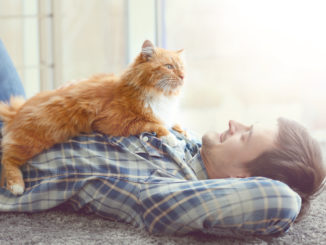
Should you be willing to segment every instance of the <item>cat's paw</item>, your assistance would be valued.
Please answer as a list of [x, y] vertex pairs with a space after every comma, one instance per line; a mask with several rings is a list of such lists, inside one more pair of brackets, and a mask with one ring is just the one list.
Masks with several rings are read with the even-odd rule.
[[187, 140], [188, 136], [187, 132], [183, 129], [182, 129], [180, 125], [176, 124], [171, 128], [182, 135], [183, 135]]
[[167, 134], [169, 135], [163, 136], [160, 138], [169, 145], [173, 147], [178, 145], [178, 140], [175, 135], [174, 135], [171, 133]]
[[19, 184], [15, 184], [8, 186], [9, 191], [11, 191], [14, 195], [18, 196], [16, 195], [22, 195], [24, 192], [24, 186], [23, 186]]

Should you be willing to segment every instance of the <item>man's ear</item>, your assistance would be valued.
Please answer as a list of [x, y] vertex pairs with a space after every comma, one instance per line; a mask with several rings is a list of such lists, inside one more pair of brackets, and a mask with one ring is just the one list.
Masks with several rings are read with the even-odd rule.
[[148, 60], [154, 55], [155, 49], [155, 48], [151, 41], [147, 40], [145, 40], [142, 46], [142, 50], [141, 53], [142, 57], [146, 60]]

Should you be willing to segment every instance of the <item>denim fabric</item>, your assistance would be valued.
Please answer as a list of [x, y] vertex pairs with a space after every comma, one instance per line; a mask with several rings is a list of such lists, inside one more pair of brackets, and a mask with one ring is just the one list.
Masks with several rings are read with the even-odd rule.
[[[25, 92], [22, 84], [18, 74], [8, 53], [3, 43], [0, 38], [0, 101], [8, 101], [12, 95], [17, 95], [25, 97]], [[2, 122], [0, 120], [0, 127], [2, 126]]]

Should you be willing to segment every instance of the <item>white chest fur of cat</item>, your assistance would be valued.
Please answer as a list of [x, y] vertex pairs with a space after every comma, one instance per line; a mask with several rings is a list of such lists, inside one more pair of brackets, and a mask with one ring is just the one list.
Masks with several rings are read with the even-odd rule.
[[[153, 113], [158, 119], [162, 121], [167, 128], [170, 128], [176, 124], [176, 115], [178, 110], [179, 104], [179, 96], [167, 96], [163, 94], [159, 96], [155, 96], [149, 95], [145, 98], [145, 107], [147, 107], [151, 109]], [[175, 136], [171, 133], [166, 136], [163, 136], [162, 139], [166, 141], [169, 145], [174, 146], [177, 144], [177, 140]]]

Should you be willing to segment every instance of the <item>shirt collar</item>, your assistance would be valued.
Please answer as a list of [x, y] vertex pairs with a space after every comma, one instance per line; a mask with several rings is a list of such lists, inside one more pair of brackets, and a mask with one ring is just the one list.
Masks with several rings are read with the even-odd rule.
[[201, 180], [208, 179], [208, 175], [206, 169], [206, 168], [203, 161], [199, 150], [194, 156], [188, 163], [188, 164], [193, 170], [199, 180]]

